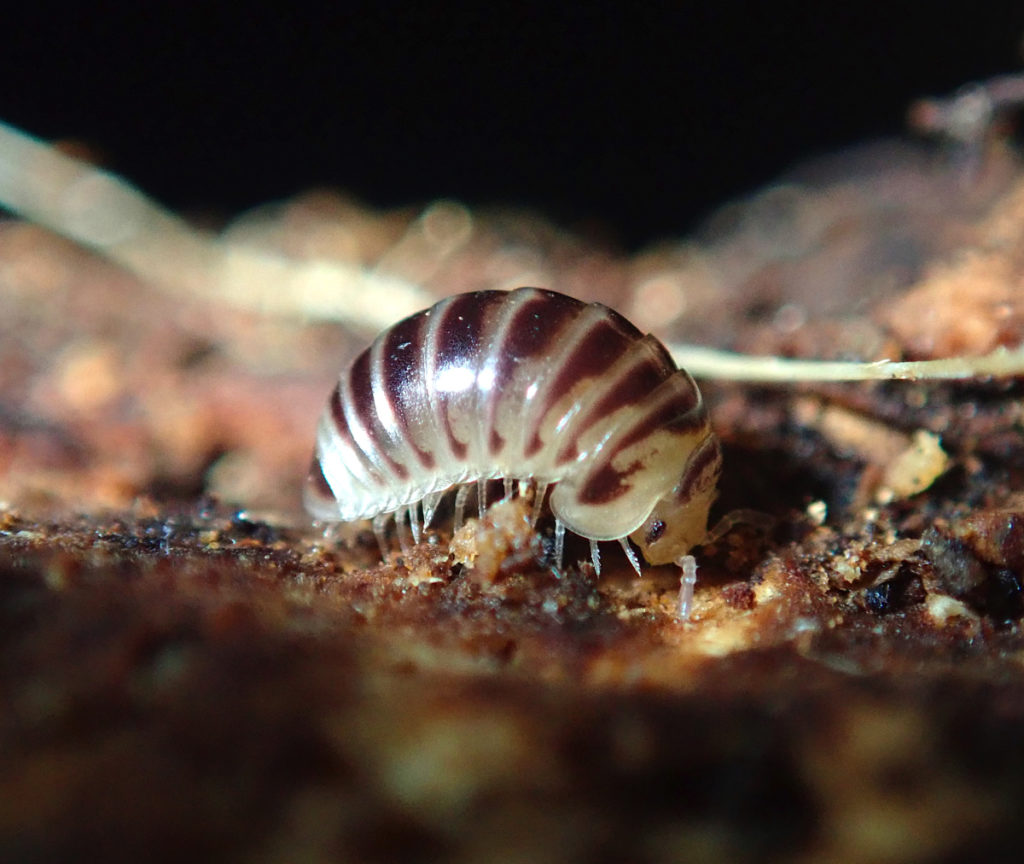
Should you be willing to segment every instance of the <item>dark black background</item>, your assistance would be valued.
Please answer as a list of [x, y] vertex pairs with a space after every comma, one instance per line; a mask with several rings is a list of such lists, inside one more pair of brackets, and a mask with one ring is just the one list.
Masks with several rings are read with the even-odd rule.
[[5, 11], [0, 22], [0, 57], [6, 70], [0, 92], [0, 118], [43, 137], [78, 138], [95, 147], [110, 166], [174, 209], [232, 212], [320, 185], [346, 189], [377, 205], [408, 204], [443, 196], [479, 203], [527, 205], [573, 227], [601, 226], [626, 246], [684, 232], [714, 206], [764, 183], [797, 160], [870, 138], [901, 133], [908, 102], [919, 95], [948, 93], [964, 82], [1017, 69], [1024, 26], [1024, 3], [978, 3], [943, 12], [933, 3], [621, 3], [559, 4], [483, 2], [476, 5], [361, 2], [270, 4], [220, 3], [58, 4]]

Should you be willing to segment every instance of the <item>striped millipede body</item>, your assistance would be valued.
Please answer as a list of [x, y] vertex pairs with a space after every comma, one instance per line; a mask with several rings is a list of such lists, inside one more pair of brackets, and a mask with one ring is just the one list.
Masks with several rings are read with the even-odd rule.
[[692, 581], [694, 568], [689, 551], [704, 540], [721, 464], [721, 453], [694, 380], [676, 365], [656, 337], [645, 335], [612, 309], [547, 290], [523, 288], [513, 291], [482, 291], [450, 297], [388, 328], [342, 373], [321, 418], [304, 502], [314, 518], [331, 523], [373, 518], [378, 534], [388, 516], [408, 523], [419, 537], [419, 506], [428, 525], [441, 497], [454, 487], [469, 488], [499, 478], [533, 488], [538, 505], [546, 496], [555, 521], [556, 556], [560, 561], [566, 529], [590, 540], [597, 567], [596, 541], [618, 540], [635, 568], [640, 569], [627, 539], [634, 541], [650, 564], [679, 563]]

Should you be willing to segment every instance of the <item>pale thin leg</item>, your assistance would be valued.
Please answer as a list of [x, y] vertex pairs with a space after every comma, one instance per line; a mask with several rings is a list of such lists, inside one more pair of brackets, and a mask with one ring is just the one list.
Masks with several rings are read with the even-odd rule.
[[590, 549], [592, 562], [596, 573], [599, 577], [601, 570], [601, 564], [598, 543], [595, 539], [590, 539]]
[[737, 509], [725, 514], [713, 528], [709, 530], [701, 545], [714, 543], [728, 533], [734, 526], [742, 524], [749, 525], [755, 529], [767, 533], [773, 529], [776, 519], [762, 512], [750, 509]]
[[487, 481], [483, 479], [479, 479], [477, 482], [478, 502], [478, 512], [481, 519], [484, 517], [487, 507], [486, 496], [486, 489]]
[[421, 537], [421, 530], [419, 521], [418, 504], [414, 503], [407, 508], [407, 514], [413, 538], [414, 543], [419, 544]]
[[696, 559], [691, 555], [684, 555], [676, 562], [682, 570], [678, 604], [678, 613], [680, 621], [688, 621], [690, 616], [697, 574], [697, 566]]
[[513, 479], [505, 477], [507, 478], [503, 478], [504, 496], [504, 500], [508, 500], [512, 498], [513, 490]]
[[462, 485], [457, 490], [455, 502], [455, 518], [454, 527], [457, 532], [463, 526], [465, 515], [465, 506], [470, 490], [470, 485]]
[[401, 548], [404, 554], [409, 554], [411, 548], [408, 542], [408, 535], [404, 527], [405, 517], [411, 515], [408, 510], [399, 510], [394, 514], [395, 518], [396, 530]]
[[389, 514], [379, 514], [372, 519], [372, 527], [379, 546], [382, 560], [386, 560], [388, 552], [386, 530]]
[[565, 526], [559, 519], [555, 519], [555, 566], [558, 571], [562, 571], [562, 566], [564, 547]]
[[423, 511], [423, 526], [424, 530], [428, 529], [431, 524], [438, 505], [444, 494], [443, 491], [429, 493], [425, 495], [422, 503]]
[[634, 551], [630, 545], [628, 538], [622, 537], [624, 538], [619, 538], [619, 542], [627, 558], [639, 577], [642, 575], [640, 564], [638, 559]]
[[535, 490], [535, 494], [530, 521], [531, 527], [535, 527], [541, 513], [548, 485], [547, 483], [537, 483]]

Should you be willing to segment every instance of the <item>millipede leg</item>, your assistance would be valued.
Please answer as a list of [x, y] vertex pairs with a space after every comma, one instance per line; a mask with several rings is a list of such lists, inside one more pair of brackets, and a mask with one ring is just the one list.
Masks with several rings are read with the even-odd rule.
[[691, 555], [685, 555], [676, 561], [682, 570], [678, 606], [680, 620], [685, 621], [689, 619], [692, 605], [697, 574], [697, 568], [696, 559]]
[[[323, 536], [326, 542], [333, 544], [338, 542], [339, 534], [339, 523], [327, 523], [323, 525]], [[314, 521], [314, 527], [319, 527], [321, 523]]]
[[531, 527], [535, 527], [541, 513], [545, 496], [547, 490], [548, 484], [538, 482], [535, 488], [533, 506], [530, 521]]
[[455, 502], [455, 515], [454, 528], [457, 532], [464, 524], [465, 512], [465, 506], [470, 490], [470, 486], [466, 485], [461, 485], [457, 490]]
[[565, 526], [560, 520], [556, 518], [555, 523], [555, 566], [558, 571], [562, 570], [563, 555], [564, 549]]
[[407, 508], [406, 510], [399, 510], [395, 512], [395, 518], [396, 530], [401, 548], [404, 554], [408, 555], [411, 548], [408, 542], [408, 537], [407, 533], [404, 529], [403, 523], [406, 517], [410, 516], [410, 512]]
[[773, 530], [777, 521], [767, 514], [759, 511], [744, 508], [731, 511], [723, 516], [713, 528], [709, 529], [701, 545], [715, 543], [730, 531], [734, 527], [738, 525], [747, 525], [766, 534]]
[[429, 493], [425, 495], [422, 503], [423, 513], [423, 526], [424, 530], [428, 529], [432, 521], [439, 503], [444, 494], [444, 491]]
[[389, 514], [379, 514], [372, 519], [372, 527], [380, 549], [382, 560], [386, 560], [388, 552], [386, 531]]
[[639, 577], [642, 575], [640, 564], [638, 559], [634, 551], [630, 545], [628, 538], [623, 537], [618, 540], [627, 558]]
[[479, 517], [483, 519], [487, 508], [486, 495], [486, 491], [487, 481], [483, 479], [477, 479], [478, 506]]
[[600, 554], [597, 540], [593, 539], [590, 539], [590, 543], [591, 559], [596, 573], [599, 577], [601, 570]]
[[407, 513], [414, 543], [419, 544], [421, 537], [421, 530], [419, 520], [418, 503], [414, 503], [407, 508]]

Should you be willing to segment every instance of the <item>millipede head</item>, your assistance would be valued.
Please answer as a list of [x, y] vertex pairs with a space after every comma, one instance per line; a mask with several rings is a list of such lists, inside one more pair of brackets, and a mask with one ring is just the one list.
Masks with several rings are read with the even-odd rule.
[[641, 550], [647, 561], [656, 565], [675, 562], [706, 539], [709, 510], [717, 494], [717, 487], [722, 464], [720, 445], [716, 436], [710, 434], [693, 454], [676, 485], [669, 494], [659, 500], [643, 524], [629, 536]]

